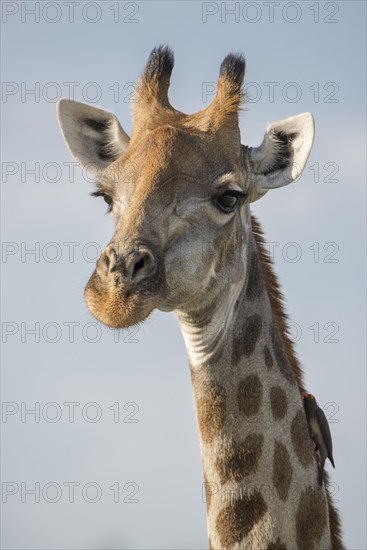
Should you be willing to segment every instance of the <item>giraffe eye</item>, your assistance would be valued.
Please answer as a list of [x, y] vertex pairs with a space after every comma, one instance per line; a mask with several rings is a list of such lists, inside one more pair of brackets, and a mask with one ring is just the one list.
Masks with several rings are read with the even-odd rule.
[[113, 200], [109, 195], [102, 193], [102, 195], [101, 195], [108, 206], [107, 211], [109, 214], [112, 210], [113, 204]]
[[244, 196], [243, 192], [237, 191], [227, 191], [221, 195], [217, 198], [216, 203], [219, 209], [224, 212], [229, 213], [234, 211], [238, 203], [240, 198]]
[[111, 197], [109, 196], [110, 195], [104, 194], [102, 195], [105, 202], [110, 206], [112, 206], [112, 202], [113, 202]]
[[108, 209], [107, 212], [111, 212], [112, 211], [113, 201], [112, 197], [109, 195], [99, 190], [92, 193], [92, 196], [97, 197], [102, 197], [107, 204], [108, 205]]

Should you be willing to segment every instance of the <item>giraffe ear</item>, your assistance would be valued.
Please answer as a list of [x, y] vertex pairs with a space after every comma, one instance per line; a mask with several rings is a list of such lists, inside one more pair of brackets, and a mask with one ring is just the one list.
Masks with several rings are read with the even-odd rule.
[[255, 201], [269, 190], [287, 185], [299, 178], [305, 166], [310, 153], [314, 138], [314, 119], [310, 113], [304, 113], [270, 124], [267, 128], [262, 144], [256, 148], [243, 147], [244, 160], [252, 186]]
[[122, 128], [116, 116], [111, 113], [89, 105], [66, 99], [61, 99], [57, 106], [57, 114], [60, 127], [66, 143], [73, 157], [91, 173], [95, 175], [99, 174], [125, 151], [129, 143], [129, 138]]

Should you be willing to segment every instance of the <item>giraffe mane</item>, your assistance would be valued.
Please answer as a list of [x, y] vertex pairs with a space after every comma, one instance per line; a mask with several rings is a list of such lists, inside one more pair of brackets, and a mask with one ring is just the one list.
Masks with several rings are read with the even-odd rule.
[[287, 357], [294, 373], [300, 392], [305, 391], [303, 379], [303, 372], [299, 362], [292, 342], [289, 335], [288, 318], [284, 306], [284, 297], [282, 293], [278, 279], [274, 271], [273, 263], [265, 246], [264, 234], [261, 225], [255, 216], [251, 213], [251, 219], [252, 229], [256, 244], [261, 267], [269, 297], [271, 306], [273, 313]]

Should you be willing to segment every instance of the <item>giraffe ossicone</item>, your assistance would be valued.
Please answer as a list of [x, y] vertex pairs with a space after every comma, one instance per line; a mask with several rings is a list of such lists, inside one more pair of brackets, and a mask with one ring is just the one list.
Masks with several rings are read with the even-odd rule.
[[103, 196], [115, 221], [115, 233], [103, 252], [85, 289], [85, 297], [90, 311], [99, 320], [112, 328], [124, 328], [140, 322], [154, 310], [174, 311], [181, 325], [189, 359], [199, 428], [206, 494], [210, 548], [217, 550], [253, 549], [260, 550], [342, 550], [338, 515], [333, 507], [327, 484], [319, 488], [315, 453], [308, 432], [301, 394], [303, 390], [302, 372], [289, 339], [280, 291], [265, 249], [260, 225], [250, 212], [250, 205], [267, 193], [297, 180], [305, 166], [314, 138], [313, 115], [305, 113], [268, 125], [261, 146], [253, 148], [241, 144], [239, 120], [245, 64], [242, 55], [228, 55], [221, 65], [216, 95], [209, 107], [189, 116], [172, 107], [167, 97], [174, 55], [167, 47], [159, 47], [152, 52], [137, 88], [133, 130], [130, 139], [113, 113], [63, 98], [58, 105], [59, 124], [70, 151], [79, 163], [97, 176], [97, 196]]

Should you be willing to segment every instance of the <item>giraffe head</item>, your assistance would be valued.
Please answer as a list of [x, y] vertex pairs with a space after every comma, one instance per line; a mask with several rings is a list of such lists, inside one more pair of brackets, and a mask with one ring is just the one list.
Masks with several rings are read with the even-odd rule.
[[242, 56], [228, 55], [221, 65], [216, 96], [207, 108], [192, 115], [187, 115], [174, 109], [168, 101], [168, 88], [173, 65], [173, 54], [168, 48], [160, 47], [153, 50], [137, 87], [133, 131], [130, 139], [112, 113], [63, 98], [58, 104], [58, 115], [62, 133], [71, 152], [78, 162], [97, 176], [97, 190], [94, 194], [104, 198], [115, 221], [115, 234], [100, 257], [85, 290], [86, 301], [91, 312], [100, 321], [111, 327], [126, 327], [143, 320], [156, 308], [166, 311], [175, 310], [190, 312], [211, 303], [228, 285], [244, 278], [246, 267], [241, 259], [250, 229], [249, 204], [259, 199], [269, 190], [286, 185], [297, 179], [305, 165], [313, 142], [314, 131], [312, 115], [306, 113], [268, 125], [261, 145], [255, 149], [241, 144], [238, 117], [241, 102], [245, 63]]

